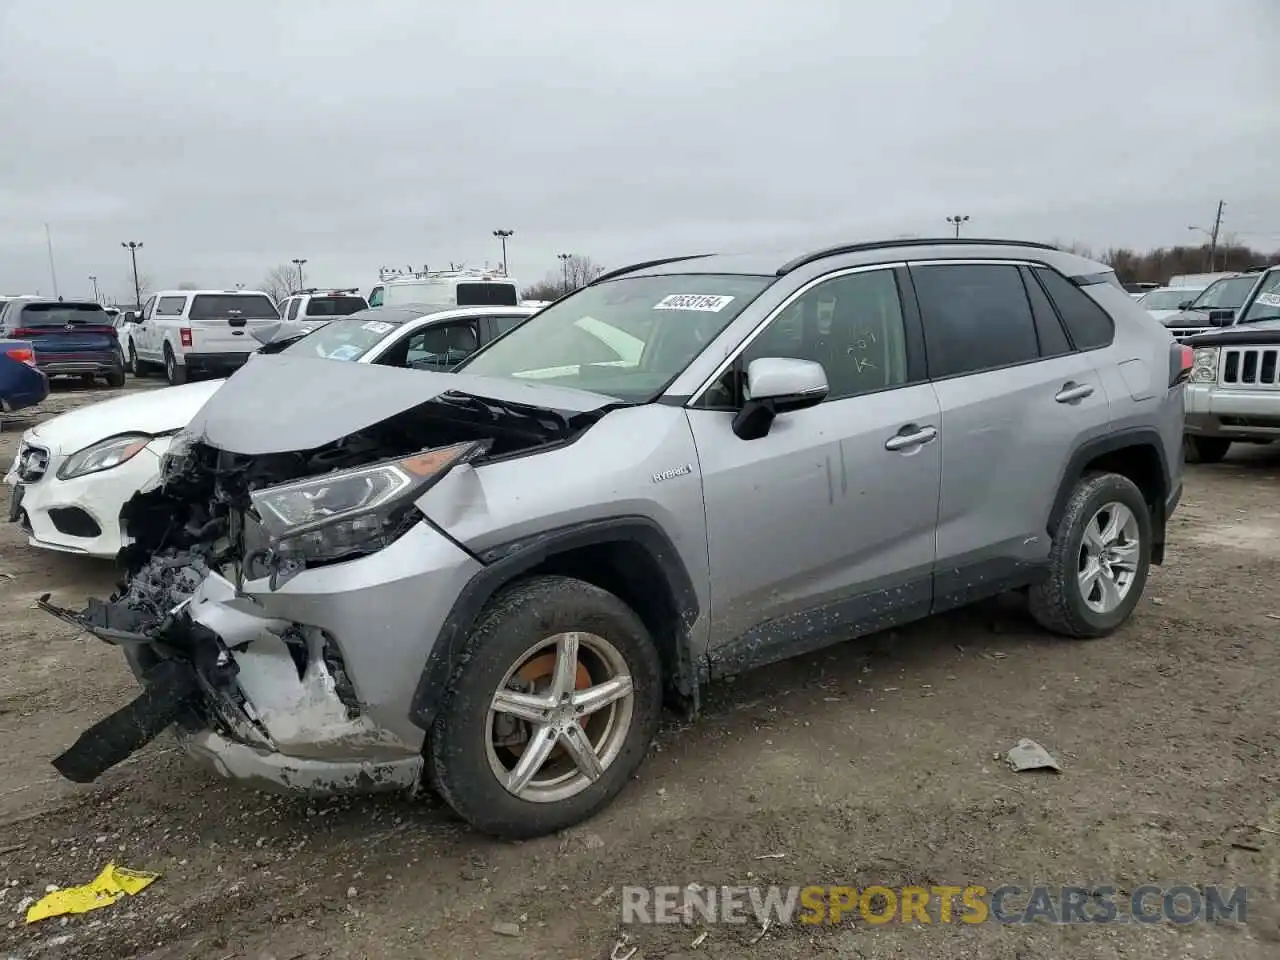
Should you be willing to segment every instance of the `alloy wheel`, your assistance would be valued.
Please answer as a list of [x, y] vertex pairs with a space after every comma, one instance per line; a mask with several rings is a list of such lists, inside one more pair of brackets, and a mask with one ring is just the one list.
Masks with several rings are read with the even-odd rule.
[[1107, 614], [1118, 608], [1131, 590], [1136, 579], [1140, 553], [1140, 532], [1137, 518], [1127, 505], [1117, 502], [1109, 502], [1096, 511], [1084, 528], [1078, 559], [1077, 574], [1081, 595], [1089, 609], [1098, 614]]
[[492, 697], [487, 721], [486, 750], [491, 771], [509, 793], [528, 802], [553, 803], [573, 797], [598, 780], [618, 757], [626, 742], [635, 708], [635, 690], [624, 656], [604, 638], [587, 632], [566, 632], [543, 639], [518, 658]]

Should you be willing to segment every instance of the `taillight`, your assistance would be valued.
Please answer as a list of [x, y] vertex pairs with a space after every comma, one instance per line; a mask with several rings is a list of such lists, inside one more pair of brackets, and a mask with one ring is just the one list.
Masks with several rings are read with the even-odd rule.
[[10, 348], [6, 350], [6, 355], [12, 359], [34, 367], [36, 365], [34, 353], [31, 349], [25, 348]]
[[1170, 373], [1169, 386], [1172, 387], [1178, 384], [1186, 382], [1190, 377], [1195, 360], [1195, 352], [1191, 347], [1175, 342], [1171, 347], [1170, 358]]
[[17, 328], [9, 335], [16, 339], [20, 339], [41, 336], [48, 333], [47, 329], [43, 331], [37, 329], [23, 328]]
[[190, 328], [180, 328], [180, 338], [182, 347], [189, 348], [193, 346], [192, 331]]

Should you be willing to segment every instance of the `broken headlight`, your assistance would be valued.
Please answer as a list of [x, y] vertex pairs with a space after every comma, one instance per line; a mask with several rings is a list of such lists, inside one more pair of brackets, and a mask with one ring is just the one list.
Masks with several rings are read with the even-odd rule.
[[134, 433], [112, 437], [81, 449], [67, 458], [57, 471], [58, 479], [67, 480], [111, 469], [124, 463], [146, 448], [153, 438], [149, 435]]
[[250, 497], [268, 540], [269, 550], [276, 560], [298, 562], [330, 560], [381, 549], [401, 528], [406, 513], [417, 498], [455, 466], [475, 458], [487, 449], [488, 442], [468, 442], [254, 491]]

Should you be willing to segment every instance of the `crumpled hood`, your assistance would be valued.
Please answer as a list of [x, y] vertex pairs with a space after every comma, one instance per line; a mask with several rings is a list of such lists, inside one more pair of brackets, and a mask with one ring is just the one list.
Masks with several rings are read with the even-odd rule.
[[254, 328], [250, 330], [250, 335], [261, 344], [266, 345], [279, 341], [307, 335], [319, 329], [324, 323], [282, 320], [277, 322]]
[[214, 380], [194, 382], [179, 386], [134, 392], [69, 411], [42, 423], [32, 431], [39, 441], [67, 455], [101, 440], [124, 433], [162, 434], [182, 429], [226, 381]]
[[456, 373], [410, 370], [373, 364], [337, 363], [322, 358], [262, 355], [236, 372], [191, 422], [188, 432], [194, 440], [234, 453], [252, 455], [310, 450], [341, 439], [450, 392], [473, 397], [553, 411], [566, 417], [602, 409], [619, 403], [612, 397], [573, 389]]

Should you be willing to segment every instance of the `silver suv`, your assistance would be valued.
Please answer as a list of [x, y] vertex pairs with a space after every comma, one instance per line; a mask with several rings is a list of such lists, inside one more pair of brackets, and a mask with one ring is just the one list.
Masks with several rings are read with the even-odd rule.
[[470, 824], [498, 835], [532, 837], [572, 825], [610, 802], [642, 763], [665, 701], [692, 714], [708, 681], [1012, 590], [1024, 590], [1036, 620], [1065, 637], [1098, 637], [1120, 627], [1136, 606], [1181, 490], [1182, 395], [1191, 355], [1125, 293], [1108, 267], [1044, 245], [999, 241], [900, 241], [846, 245], [785, 258], [711, 255], [653, 261], [608, 273], [486, 346], [450, 375], [274, 355], [244, 367], [223, 386], [170, 449], [160, 486], [126, 505], [128, 582], [116, 596], [77, 613], [43, 601], [46, 609], [122, 647], [146, 693], [87, 732], [54, 765], [69, 779], [88, 782], [173, 723], [188, 751], [225, 775], [266, 787], [312, 792], [432, 787]]

